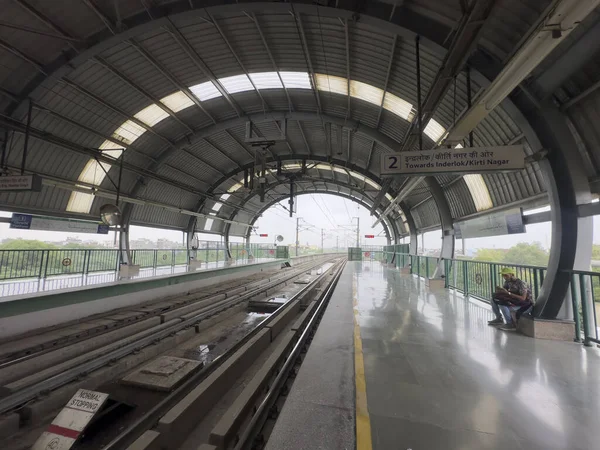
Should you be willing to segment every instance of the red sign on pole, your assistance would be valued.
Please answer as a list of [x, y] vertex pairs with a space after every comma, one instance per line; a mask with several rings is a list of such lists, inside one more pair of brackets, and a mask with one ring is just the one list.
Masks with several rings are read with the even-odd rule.
[[259, 237], [268, 237], [268, 234], [259, 234]]
[[365, 235], [365, 238], [373, 238], [376, 236], [372, 235]]

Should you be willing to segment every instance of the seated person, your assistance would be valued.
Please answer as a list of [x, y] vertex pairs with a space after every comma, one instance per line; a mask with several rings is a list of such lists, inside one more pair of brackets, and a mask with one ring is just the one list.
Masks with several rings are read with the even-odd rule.
[[[492, 299], [492, 309], [497, 318], [488, 322], [489, 325], [500, 325], [502, 330], [511, 330], [517, 327], [512, 315], [518, 312], [524, 312], [532, 306], [532, 293], [526, 283], [516, 277], [514, 269], [510, 268], [503, 268], [500, 273], [504, 279], [504, 283], [503, 287], [497, 287]], [[504, 321], [502, 319], [503, 315]]]

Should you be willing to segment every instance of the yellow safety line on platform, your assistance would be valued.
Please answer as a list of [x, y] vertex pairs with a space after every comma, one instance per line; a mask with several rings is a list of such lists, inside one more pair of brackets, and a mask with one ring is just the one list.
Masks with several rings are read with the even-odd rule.
[[372, 450], [371, 424], [368, 410], [366, 384], [363, 355], [362, 343], [358, 318], [357, 283], [356, 278], [353, 278], [354, 335], [355, 357], [355, 374], [356, 396], [356, 450]]

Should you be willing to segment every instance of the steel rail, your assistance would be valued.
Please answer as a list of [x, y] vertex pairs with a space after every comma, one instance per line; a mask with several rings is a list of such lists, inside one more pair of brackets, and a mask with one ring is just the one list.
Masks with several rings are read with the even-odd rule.
[[[29, 349], [21, 350], [17, 353], [22, 356], [13, 356], [14, 354], [6, 354], [0, 358], [0, 374], [3, 369], [33, 359], [49, 352], [68, 347], [74, 344], [100, 336], [132, 325], [156, 316], [161, 314], [173, 312], [181, 308], [189, 306], [196, 302], [205, 301], [234, 289], [273, 277], [268, 276], [262, 279], [243, 282], [229, 286], [221, 290], [212, 293], [204, 297], [200, 297], [181, 304], [175, 308], [168, 310], [157, 309], [142, 316], [137, 320], [126, 322], [119, 326], [98, 331], [94, 333], [77, 338], [77, 341], [72, 340], [62, 341], [62, 344], [54, 344], [36, 351], [32, 351], [33, 346]], [[102, 319], [118, 312], [116, 309], [96, 318], [97, 319]], [[178, 298], [185, 298], [185, 295], [164, 299], [160, 299], [153, 301], [156, 303], [166, 300], [174, 300]], [[297, 267], [297, 270], [304, 265], [310, 265], [310, 261]], [[54, 341], [50, 340], [43, 344], [51, 343]], [[202, 289], [199, 289], [193, 292], [196, 293]], [[54, 342], [60, 341], [57, 338]], [[29, 353], [23, 354], [25, 352]]]
[[[0, 414], [13, 410], [33, 399], [41, 393], [54, 390], [82, 376], [100, 368], [114, 361], [193, 325], [247, 300], [273, 287], [281, 284], [305, 271], [306, 267], [301, 268], [288, 276], [272, 282], [229, 300], [222, 301], [217, 305], [186, 320], [173, 319], [156, 327], [138, 333], [140, 337], [136, 339], [136, 335], [125, 339], [131, 341], [83, 363], [70, 368], [58, 374], [49, 377], [41, 381], [25, 387], [0, 399]], [[121, 340], [95, 350], [99, 352], [104, 348], [119, 345]], [[296, 295], [300, 295], [313, 284], [309, 284]], [[326, 261], [322, 260], [310, 267], [315, 267], [323, 264]], [[269, 318], [274, 317], [274, 313]]]
[[244, 431], [233, 450], [248, 450], [253, 448], [255, 439], [260, 433], [264, 424], [268, 418], [269, 413], [278, 398], [283, 385], [287, 379], [291, 370], [307, 341], [329, 301], [336, 287], [345, 266], [345, 261], [343, 261], [334, 278], [320, 300], [319, 304], [293, 348], [272, 384], [272, 386], [252, 417], [250, 422]]
[[146, 431], [152, 428], [157, 422], [159, 418], [165, 414], [175, 405], [208, 376], [216, 370], [270, 322], [276, 318], [290, 304], [326, 277], [329, 273], [342, 265], [343, 261], [336, 264], [318, 277], [293, 296], [283, 305], [267, 318], [250, 331], [211, 363], [195, 374], [146, 413], [138, 419], [129, 427], [123, 431], [102, 449], [104, 450], [123, 450], [127, 448]]

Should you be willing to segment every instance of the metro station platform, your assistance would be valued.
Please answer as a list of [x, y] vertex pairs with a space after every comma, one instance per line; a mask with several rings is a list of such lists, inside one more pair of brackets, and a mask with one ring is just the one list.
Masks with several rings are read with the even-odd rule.
[[203, 265], [188, 271], [187, 266], [171, 267], [166, 270], [157, 269], [143, 272], [133, 277], [121, 278], [114, 272], [109, 273], [74, 277], [79, 279], [80, 283], [66, 279], [63, 284], [53, 279], [46, 280], [46, 289], [50, 289], [49, 282], [54, 290], [31, 292], [20, 295], [0, 296], [0, 340], [69, 322], [82, 320], [94, 315], [125, 307], [129, 307], [149, 301], [181, 295], [204, 286], [266, 270], [273, 270], [281, 267], [286, 261], [301, 262], [316, 255], [310, 255], [287, 259], [263, 258], [244, 263], [226, 265], [213, 263], [207, 267]]
[[38, 279], [16, 279], [0, 282], [0, 302], [14, 300], [10, 297], [67, 289], [111, 283], [117, 283], [140, 279], [166, 276], [185, 273], [191, 270], [197, 271], [215, 269], [273, 261], [273, 258], [257, 258], [252, 261], [240, 260], [229, 264], [224, 261], [213, 261], [191, 269], [185, 264], [159, 267], [141, 268], [138, 275], [130, 277], [121, 277], [117, 271], [109, 271], [83, 274], [61, 275]]
[[422, 280], [374, 262], [348, 262], [298, 373], [267, 445], [267, 449], [353, 449], [472, 450], [491, 449], [590, 449], [599, 447], [600, 431], [596, 423], [600, 412], [600, 351], [574, 343], [534, 339], [509, 331], [502, 331], [486, 324], [493, 317], [489, 305], [446, 290], [428, 291]]

